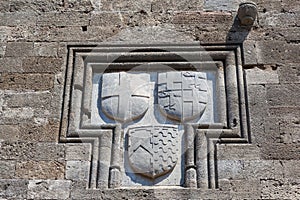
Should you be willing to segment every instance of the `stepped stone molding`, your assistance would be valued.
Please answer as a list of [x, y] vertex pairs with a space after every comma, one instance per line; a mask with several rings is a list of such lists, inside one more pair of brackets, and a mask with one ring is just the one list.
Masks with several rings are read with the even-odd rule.
[[[64, 98], [60, 134], [60, 142], [71, 143], [91, 143], [92, 147], [87, 188], [96, 189], [115, 188], [139, 185], [146, 186], [166, 185], [193, 188], [218, 188], [217, 143], [251, 143], [251, 137], [249, 125], [247, 101], [247, 95], [243, 65], [243, 53], [240, 45], [219, 45], [215, 44], [201, 45], [194, 43], [186, 44], [161, 44], [141, 45], [121, 44], [77, 45], [68, 45], [68, 56], [65, 80]], [[148, 159], [144, 162], [138, 159]], [[126, 97], [125, 101], [120, 99]]]

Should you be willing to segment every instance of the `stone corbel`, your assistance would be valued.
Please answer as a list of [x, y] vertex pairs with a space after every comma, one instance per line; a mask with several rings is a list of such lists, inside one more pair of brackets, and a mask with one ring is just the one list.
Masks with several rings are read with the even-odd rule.
[[246, 3], [241, 3], [239, 6], [238, 13], [237, 15], [240, 22], [240, 25], [249, 27], [253, 25], [256, 19], [258, 11], [257, 12], [257, 7], [255, 3], [251, 2], [244, 2]]

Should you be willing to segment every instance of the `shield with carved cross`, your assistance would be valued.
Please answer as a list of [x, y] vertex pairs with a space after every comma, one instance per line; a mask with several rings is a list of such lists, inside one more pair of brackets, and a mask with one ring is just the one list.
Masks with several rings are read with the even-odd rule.
[[134, 172], [142, 175], [149, 178], [154, 179], [165, 174], [169, 172], [174, 168], [176, 164], [178, 159], [179, 149], [179, 135], [177, 127], [173, 126], [143, 126], [145, 127], [130, 128], [128, 132], [128, 159], [131, 166]]
[[206, 73], [201, 72], [189, 71], [176, 71], [174, 72], [166, 72], [158, 73], [158, 102], [161, 113], [171, 120], [181, 121], [179, 122], [190, 120], [201, 117], [206, 107], [208, 100], [208, 89], [207, 84]]
[[149, 86], [150, 79], [150, 75], [145, 73], [134, 74], [132, 73], [121, 72], [117, 73], [109, 73], [103, 74], [102, 79], [101, 101], [101, 105], [103, 113], [108, 117], [114, 120], [122, 122], [138, 119], [144, 115], [148, 108], [150, 95]]

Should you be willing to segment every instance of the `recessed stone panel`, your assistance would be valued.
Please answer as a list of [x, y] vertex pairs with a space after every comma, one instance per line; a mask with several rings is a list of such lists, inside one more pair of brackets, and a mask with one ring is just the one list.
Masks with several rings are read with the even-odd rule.
[[[85, 175], [79, 179], [89, 179], [87, 187], [92, 188], [111, 188], [145, 186], [171, 186], [197, 188], [218, 188], [216, 155], [214, 155], [216, 144], [221, 142], [230, 143], [247, 143], [249, 137], [248, 132], [247, 105], [244, 88], [244, 72], [241, 65], [240, 45], [216, 45], [202, 46], [195, 44], [189, 44], [117, 45], [103, 44], [96, 46], [69, 46], [69, 62], [66, 80], [65, 101], [63, 116], [67, 123], [61, 127], [61, 141], [90, 143], [91, 150], [85, 160], [91, 164], [81, 165], [80, 171], [85, 171]], [[67, 160], [66, 174], [71, 178], [75, 177], [75, 167], [70, 167], [73, 162]], [[67, 155], [73, 155], [72, 149], [67, 147]], [[88, 169], [84, 170], [85, 165]]]

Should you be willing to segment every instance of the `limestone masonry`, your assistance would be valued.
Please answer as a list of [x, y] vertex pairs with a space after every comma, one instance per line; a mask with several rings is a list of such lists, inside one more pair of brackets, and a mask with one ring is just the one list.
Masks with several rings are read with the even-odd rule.
[[111, 0], [0, 0], [0, 199], [187, 199], [300, 199], [300, 0], [277, 1], [273, 0], [167, 0], [136, 1], [132, 0], [115, 1]]

